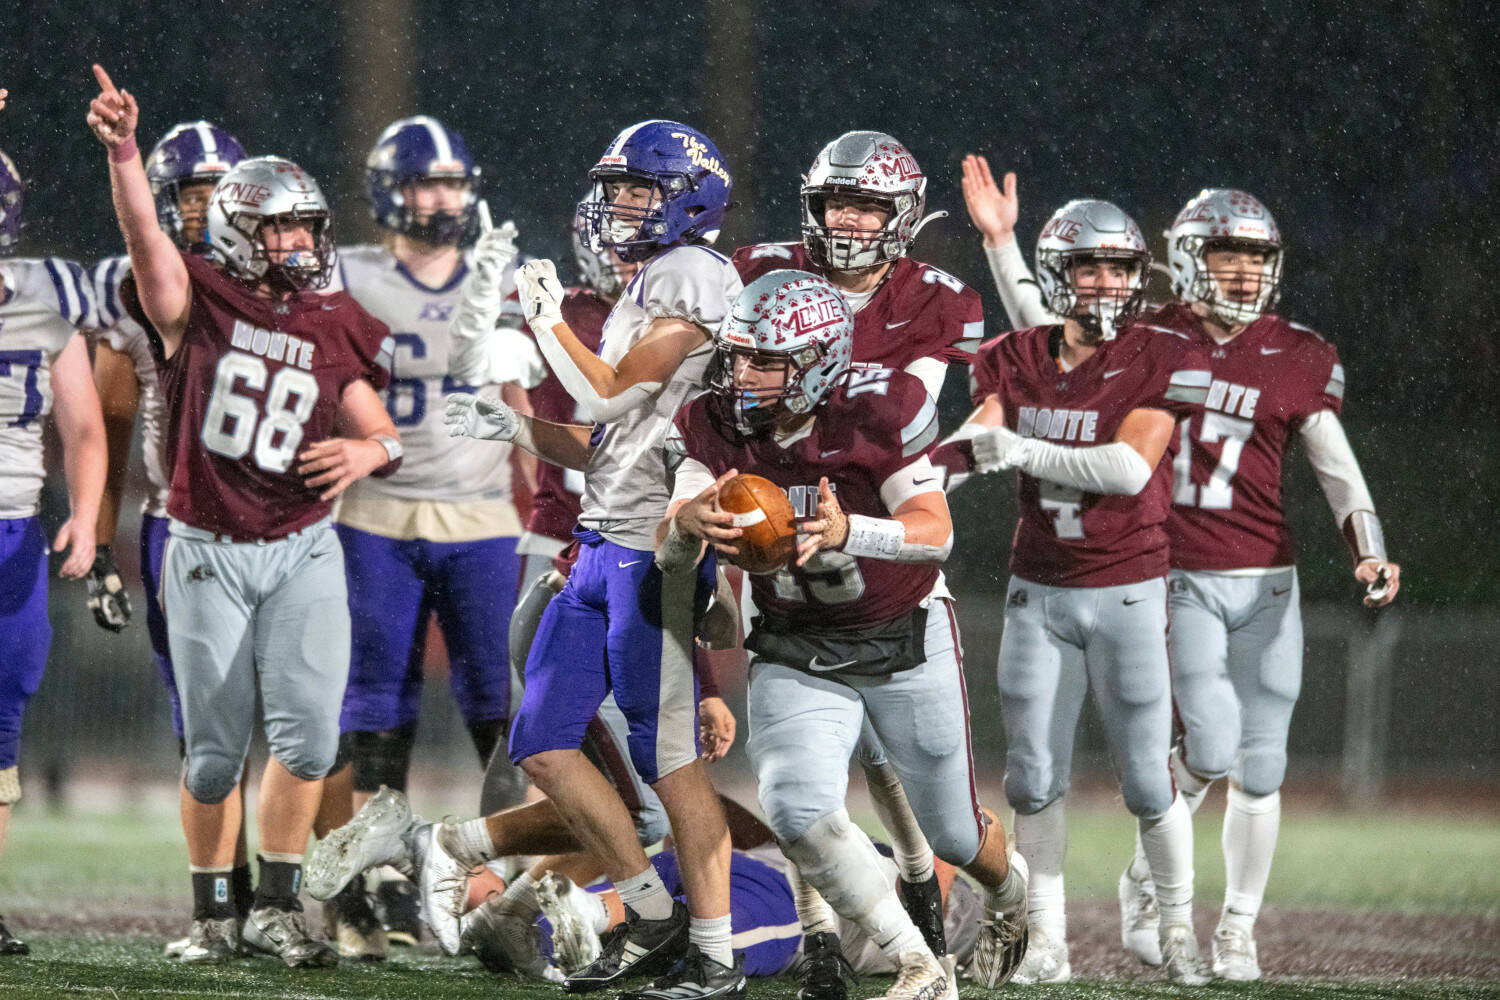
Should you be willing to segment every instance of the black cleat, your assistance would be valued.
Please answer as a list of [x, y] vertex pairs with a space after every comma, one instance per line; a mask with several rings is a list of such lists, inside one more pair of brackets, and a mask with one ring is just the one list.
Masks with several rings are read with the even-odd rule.
[[821, 932], [805, 936], [803, 946], [803, 956], [800, 966], [801, 985], [797, 995], [800, 1000], [847, 1000], [848, 991], [845, 979], [857, 979], [852, 968], [843, 954], [838, 936], [831, 932]]
[[626, 906], [627, 922], [613, 928], [602, 937], [600, 955], [592, 963], [564, 980], [565, 990], [570, 993], [586, 993], [615, 986], [631, 978], [662, 975], [672, 969], [677, 960], [684, 957], [688, 948], [689, 913], [685, 905], [674, 900], [672, 915], [668, 918], [656, 920], [642, 919]]
[[373, 904], [374, 910], [387, 934], [388, 943], [413, 947], [420, 943], [422, 932], [419, 892], [415, 884], [405, 878], [381, 880], [375, 891]]
[[730, 997], [743, 997], [746, 992], [746, 979], [743, 969], [743, 958], [736, 959], [733, 966], [726, 966], [703, 954], [696, 945], [689, 944], [686, 953], [667, 974], [655, 980], [648, 988], [621, 992], [616, 1000], [713, 1000]]
[[30, 953], [29, 945], [12, 934], [5, 925], [2, 917], [0, 917], [0, 955], [26, 955]]
[[933, 872], [924, 882], [913, 883], [900, 878], [897, 885], [898, 896], [904, 908], [935, 956], [947, 955], [947, 949], [943, 913], [943, 902], [937, 874]]

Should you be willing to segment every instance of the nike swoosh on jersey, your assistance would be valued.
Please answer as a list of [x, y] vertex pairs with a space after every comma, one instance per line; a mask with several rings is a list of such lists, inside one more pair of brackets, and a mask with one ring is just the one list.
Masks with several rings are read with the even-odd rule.
[[820, 457], [826, 458], [839, 453], [845, 449], [840, 448], [820, 452]]
[[808, 669], [815, 671], [828, 671], [835, 670], [854, 665], [857, 661], [853, 660], [832, 664], [826, 664], [821, 662], [818, 657], [813, 657], [808, 663]]
[[1126, 606], [1132, 606], [1144, 602], [1150, 598], [1136, 598], [1134, 599], [1126, 598], [1121, 602]]
[[913, 321], [910, 319], [893, 323], [887, 322], [884, 327], [888, 330], [897, 328], [908, 324]]
[[1106, 372], [1102, 375], [1102, 378], [1107, 380], [1127, 370], [1128, 369], [1124, 368]]
[[628, 562], [618, 561], [618, 568], [627, 568], [645, 561], [642, 559], [632, 561]]
[[1280, 353], [1285, 349], [1277, 348], [1271, 348], [1261, 347], [1259, 350], [1262, 355], [1270, 355]]
[[1289, 587], [1279, 590], [1273, 588], [1272, 593], [1273, 596], [1283, 596], [1290, 592], [1291, 588]]

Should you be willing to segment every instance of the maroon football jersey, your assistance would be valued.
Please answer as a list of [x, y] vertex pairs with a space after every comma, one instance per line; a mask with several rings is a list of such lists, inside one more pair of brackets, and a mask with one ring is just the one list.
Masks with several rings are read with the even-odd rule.
[[[947, 363], [970, 364], [984, 334], [981, 297], [960, 280], [932, 266], [902, 257], [868, 303], [855, 316], [854, 361], [901, 369], [922, 358], [931, 357]], [[742, 247], [731, 258], [745, 284], [771, 271], [790, 268], [826, 276], [826, 271], [813, 262], [802, 243], [774, 243]]]
[[[785, 448], [769, 437], [743, 441], [715, 419], [715, 395], [705, 393], [679, 411], [667, 438], [668, 455], [687, 455], [706, 466], [716, 478], [732, 468], [769, 479], [787, 493], [797, 517], [815, 515], [820, 476], [827, 476], [844, 512], [884, 518], [892, 516], [881, 500], [880, 487], [892, 475], [929, 452], [937, 434], [937, 410], [920, 380], [901, 371], [872, 365], [857, 365], [851, 375], [817, 408], [810, 433]], [[878, 625], [908, 613], [930, 594], [940, 574], [937, 564], [907, 564], [827, 552], [814, 557], [807, 566], [751, 577], [755, 604], [763, 613], [787, 621], [792, 629], [807, 625], [822, 630]]]
[[1293, 541], [1284, 517], [1281, 493], [1284, 457], [1293, 434], [1307, 418], [1322, 410], [1341, 411], [1345, 375], [1335, 347], [1312, 331], [1273, 315], [1262, 316], [1229, 342], [1216, 345], [1187, 305], [1171, 303], [1142, 318], [1147, 323], [1191, 336], [1205, 351], [1213, 379], [1205, 407], [1180, 427], [1174, 450], [1173, 505], [1167, 525], [1173, 567], [1190, 570], [1222, 570], [1292, 565], [1295, 557]]
[[[1162, 409], [1182, 419], [1200, 405], [1208, 382], [1207, 365], [1187, 336], [1131, 325], [1070, 372], [1062, 372], [1049, 344], [1061, 327], [1047, 326], [1006, 333], [982, 346], [973, 367], [972, 399], [976, 405], [993, 393], [1003, 403], [1006, 426], [1020, 435], [1074, 448], [1111, 443], [1128, 413], [1139, 408]], [[1128, 584], [1164, 575], [1169, 567], [1165, 523], [1170, 505], [1171, 467], [1165, 457], [1140, 495], [1100, 495], [1046, 482], [1018, 471], [1020, 517], [1013, 542], [1011, 571], [1019, 577], [1045, 586], [1096, 587]]]
[[[567, 487], [565, 480], [568, 470], [542, 460], [537, 461], [537, 487], [525, 530], [563, 541], [571, 541], [571, 533], [580, 511], [580, 495]], [[569, 290], [561, 305], [563, 319], [580, 341], [591, 350], [597, 352], [602, 337], [603, 325], [613, 305], [589, 288], [575, 287]], [[549, 372], [547, 378], [528, 393], [535, 417], [566, 424], [589, 423], [578, 415], [576, 402], [555, 375]]]
[[[328, 516], [332, 504], [318, 499], [321, 489], [307, 487], [296, 471], [297, 451], [332, 436], [343, 389], [353, 380], [365, 378], [379, 391], [388, 384], [393, 340], [386, 325], [371, 317], [347, 292], [303, 293], [283, 303], [266, 299], [198, 257], [183, 254], [193, 293], [184, 339], [171, 359], [161, 359], [159, 342], [152, 338], [167, 410], [166, 457], [171, 479], [168, 509], [171, 516], [193, 526], [243, 540], [281, 537]], [[127, 308], [149, 329], [133, 288], [126, 299]]]

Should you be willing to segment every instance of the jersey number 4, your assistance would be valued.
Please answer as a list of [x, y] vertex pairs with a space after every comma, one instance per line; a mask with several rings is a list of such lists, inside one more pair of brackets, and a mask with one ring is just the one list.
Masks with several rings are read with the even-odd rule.
[[298, 368], [282, 367], [271, 380], [262, 406], [257, 400], [236, 391], [240, 387], [259, 391], [267, 389], [268, 368], [261, 358], [238, 352], [229, 352], [219, 363], [216, 370], [213, 392], [201, 434], [204, 445], [212, 452], [236, 460], [245, 456], [254, 445], [254, 463], [269, 472], [282, 473], [289, 467], [303, 438], [303, 425], [312, 413], [319, 395], [318, 382], [312, 374]]
[[1215, 411], [1204, 411], [1198, 441], [1203, 444], [1222, 443], [1219, 459], [1207, 483], [1197, 487], [1191, 480], [1192, 457], [1191, 420], [1182, 423], [1180, 431], [1180, 446], [1173, 464], [1174, 483], [1173, 500], [1176, 505], [1226, 511], [1233, 506], [1233, 480], [1244, 446], [1255, 429], [1253, 421], [1231, 416]]

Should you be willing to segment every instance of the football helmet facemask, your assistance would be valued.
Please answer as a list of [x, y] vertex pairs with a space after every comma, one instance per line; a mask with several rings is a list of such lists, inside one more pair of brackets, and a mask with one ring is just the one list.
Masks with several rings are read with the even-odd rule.
[[[643, 261], [666, 247], [695, 243], [713, 244], [730, 203], [733, 179], [716, 146], [705, 135], [689, 126], [665, 120], [648, 120], [628, 127], [616, 137], [588, 174], [593, 184], [590, 195], [578, 204], [577, 217], [584, 245], [597, 252], [611, 246], [625, 262]], [[639, 207], [613, 203], [607, 195], [608, 186], [616, 182], [644, 186], [652, 191], [647, 205]]]
[[[189, 249], [181, 207], [182, 187], [195, 184], [214, 184], [246, 156], [244, 149], [235, 137], [216, 125], [202, 120], [175, 124], [153, 148], [145, 162], [145, 169], [153, 196], [159, 225], [180, 249]], [[206, 225], [202, 230], [206, 240]]]
[[[1278, 296], [1283, 263], [1282, 244], [1278, 226], [1269, 211], [1253, 195], [1234, 189], [1205, 189], [1186, 204], [1166, 234], [1174, 295], [1187, 303], [1202, 303], [1214, 318], [1232, 328], [1248, 325], [1274, 306]], [[1236, 250], [1264, 254], [1259, 275], [1238, 273], [1229, 287], [1223, 287], [1208, 267], [1206, 253], [1213, 250]]]
[[[377, 140], [366, 159], [365, 186], [373, 218], [381, 227], [431, 245], [471, 245], [479, 235], [478, 206], [481, 173], [461, 135], [429, 116], [413, 116], [390, 123]], [[421, 220], [407, 203], [406, 186], [424, 180], [458, 180], [464, 185], [461, 207], [457, 213], [436, 212]]]
[[[210, 248], [232, 275], [253, 283], [265, 282], [278, 291], [295, 292], [326, 287], [332, 276], [335, 255], [328, 204], [315, 179], [290, 160], [269, 156], [243, 160], [221, 178], [209, 199], [208, 228]], [[274, 261], [266, 247], [264, 226], [272, 221], [308, 223], [312, 230], [312, 248], [290, 251]]]
[[[1035, 257], [1037, 279], [1048, 309], [1055, 315], [1073, 319], [1097, 340], [1113, 340], [1126, 321], [1141, 309], [1151, 256], [1139, 227], [1125, 212], [1109, 202], [1085, 199], [1072, 201], [1056, 211], [1044, 226], [1038, 240]], [[1123, 264], [1128, 271], [1124, 286], [1117, 288], [1095, 287], [1080, 290], [1074, 267], [1081, 262], [1107, 262]]]
[[[607, 299], [616, 298], [637, 268], [631, 264], [624, 264], [616, 257], [612, 248], [591, 249], [582, 232], [582, 220], [576, 215], [568, 230], [579, 282]], [[590, 201], [593, 197], [591, 188], [585, 195], [580, 204]]]
[[[847, 272], [868, 270], [905, 255], [922, 227], [947, 213], [924, 216], [926, 179], [908, 148], [886, 133], [853, 130], [827, 144], [818, 154], [804, 181], [801, 191], [804, 243], [812, 259], [822, 267]], [[879, 230], [855, 230], [829, 227], [826, 223], [827, 198], [835, 194], [885, 203], [890, 216]]]
[[[846, 300], [826, 279], [802, 271], [777, 269], [758, 278], [741, 290], [715, 335], [716, 357], [710, 384], [719, 421], [745, 438], [766, 434], [783, 414], [810, 414], [844, 377], [852, 363], [854, 316]], [[764, 372], [779, 368], [785, 373], [782, 385], [763, 387], [744, 383], [747, 370]]]

